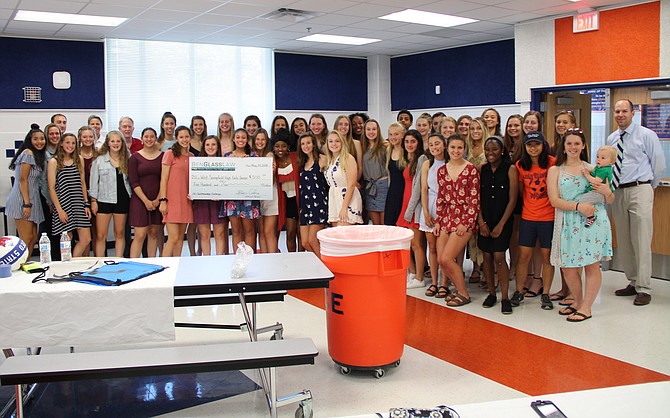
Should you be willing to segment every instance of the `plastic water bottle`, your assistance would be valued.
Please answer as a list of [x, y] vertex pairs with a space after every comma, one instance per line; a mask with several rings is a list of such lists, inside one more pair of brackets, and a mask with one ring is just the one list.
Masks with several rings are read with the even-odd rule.
[[67, 232], [63, 231], [60, 238], [60, 253], [62, 262], [68, 262], [72, 260], [71, 244], [71, 240]]
[[51, 263], [51, 251], [50, 253], [51, 248], [50, 239], [46, 233], [42, 233], [41, 237], [39, 241], [40, 260], [40, 264], [47, 265]]
[[236, 254], [232, 268], [231, 275], [232, 278], [237, 279], [242, 278], [245, 274], [247, 270], [249, 264], [252, 258], [254, 253], [252, 248], [243, 241], [238, 243], [238, 247], [236, 251]]

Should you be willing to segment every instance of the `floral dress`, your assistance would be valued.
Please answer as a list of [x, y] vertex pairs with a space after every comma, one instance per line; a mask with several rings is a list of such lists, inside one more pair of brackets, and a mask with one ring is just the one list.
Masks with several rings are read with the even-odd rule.
[[[581, 212], [569, 210], [565, 211], [556, 210], [556, 216], [552, 244], [551, 263], [558, 267], [570, 268], [587, 266], [605, 260], [609, 260], [612, 255], [612, 236], [611, 225], [603, 202], [594, 204], [596, 220], [589, 228], [585, 226], [586, 218]], [[587, 188], [591, 183], [582, 175], [575, 176], [565, 171], [563, 165], [559, 169], [558, 187], [560, 198], [572, 202], [578, 202], [581, 196], [587, 193]]]
[[438, 183], [438, 191], [436, 205], [437, 206], [435, 222], [439, 224], [441, 231], [449, 233], [455, 232], [457, 228], [460, 224], [464, 224], [468, 230], [473, 231], [476, 229], [476, 222], [480, 207], [479, 199], [480, 195], [479, 173], [476, 167], [469, 162], [456, 179], [451, 179], [448, 174], [447, 163], [440, 167], [437, 173]]

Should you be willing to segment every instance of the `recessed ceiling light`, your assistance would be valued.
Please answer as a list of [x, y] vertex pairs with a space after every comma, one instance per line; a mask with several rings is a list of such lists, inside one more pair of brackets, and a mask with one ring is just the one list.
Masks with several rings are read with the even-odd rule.
[[471, 23], [479, 21], [478, 20], [456, 16], [423, 11], [411, 9], [406, 9], [406, 10], [379, 17], [381, 19], [420, 24], [444, 27], [451, 27]]
[[49, 23], [72, 24], [96, 26], [105, 26], [114, 27], [119, 25], [127, 20], [127, 18], [101, 16], [58, 13], [18, 10], [13, 20], [21, 21], [25, 21]]
[[315, 42], [328, 43], [341, 44], [352, 45], [362, 45], [381, 41], [380, 39], [366, 38], [343, 36], [336, 35], [318, 34], [311, 35], [299, 38], [296, 40], [303, 41]]

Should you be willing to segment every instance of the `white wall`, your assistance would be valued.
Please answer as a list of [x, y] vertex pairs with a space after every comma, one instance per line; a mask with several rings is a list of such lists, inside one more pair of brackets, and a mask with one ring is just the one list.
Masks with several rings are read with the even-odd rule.
[[554, 20], [515, 25], [515, 61], [516, 101], [520, 103], [524, 113], [530, 109], [531, 94], [530, 89], [535, 87], [555, 85], [555, 63]]

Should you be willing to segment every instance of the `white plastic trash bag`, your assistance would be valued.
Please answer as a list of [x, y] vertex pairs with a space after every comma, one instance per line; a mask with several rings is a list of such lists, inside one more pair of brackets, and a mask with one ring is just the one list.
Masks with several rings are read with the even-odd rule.
[[324, 229], [317, 233], [317, 237], [320, 243], [320, 250], [322, 255], [333, 257], [343, 257], [360, 255], [375, 252], [381, 252], [397, 250], [409, 250], [411, 241], [413, 237], [413, 231], [406, 228], [393, 226], [375, 225], [363, 225], [361, 226], [343, 226]]

